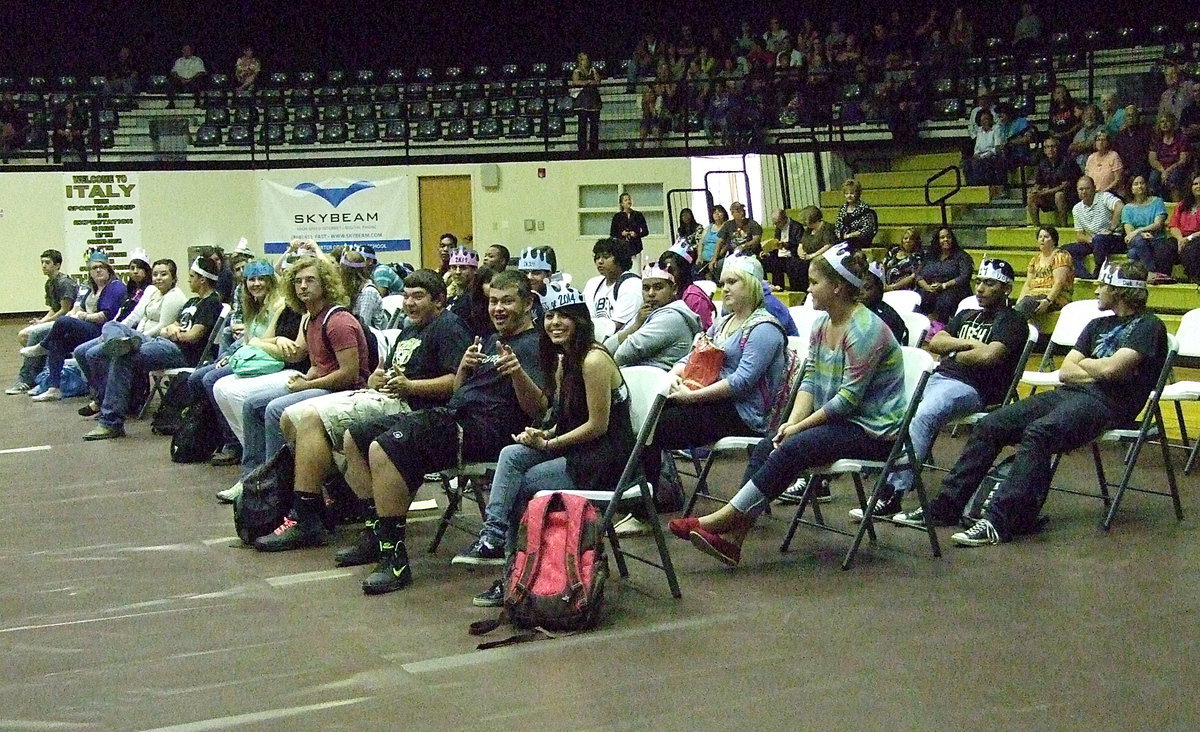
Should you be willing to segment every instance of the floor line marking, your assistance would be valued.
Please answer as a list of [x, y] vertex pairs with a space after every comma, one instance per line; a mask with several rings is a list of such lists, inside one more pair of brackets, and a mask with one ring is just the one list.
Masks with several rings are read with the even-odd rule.
[[51, 449], [51, 445], [39, 445], [37, 446], [33, 446], [17, 448], [4, 449], [0, 450], [0, 455], [22, 453], [38, 451], [47, 451]]
[[356, 573], [351, 569], [331, 569], [265, 578], [265, 582], [273, 587], [281, 587], [349, 576]]
[[119, 615], [60, 622], [0, 628], [0, 634], [5, 634], [26, 631], [91, 624], [110, 621], [177, 613], [201, 611], [211, 611], [215, 606], [206, 606], [204, 607], [182, 608], [161, 610], [138, 613], [131, 613]]
[[365, 696], [294, 707], [273, 709], [196, 721], [172, 726], [155, 728], [146, 732], [200, 732], [208, 730], [225, 729], [232, 726], [279, 719], [332, 708], [357, 704], [367, 701], [371, 698]]

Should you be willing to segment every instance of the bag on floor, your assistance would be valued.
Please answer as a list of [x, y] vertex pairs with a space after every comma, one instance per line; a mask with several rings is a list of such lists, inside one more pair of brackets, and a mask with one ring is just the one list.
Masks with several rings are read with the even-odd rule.
[[191, 405], [192, 398], [191, 391], [187, 384], [187, 376], [180, 376], [171, 379], [168, 383], [167, 388], [161, 397], [159, 406], [154, 415], [151, 422], [151, 429], [154, 434], [173, 436], [183, 425], [183, 411]]
[[195, 404], [187, 407], [182, 411], [178, 428], [172, 436], [170, 447], [171, 461], [178, 463], [195, 463], [208, 461], [220, 446], [220, 430], [214, 409], [208, 399], [202, 399]]
[[[86, 395], [88, 391], [88, 386], [75, 360], [69, 359], [64, 362], [61, 374], [59, 387], [63, 398], [68, 398]], [[44, 368], [35, 379], [36, 385], [44, 389], [49, 378], [48, 368]]]
[[291, 508], [294, 484], [294, 458], [290, 449], [285, 446], [265, 463], [253, 471], [242, 480], [243, 488], [242, 494], [234, 501], [233, 507], [235, 528], [243, 542], [250, 544], [257, 538], [271, 533], [278, 527]]

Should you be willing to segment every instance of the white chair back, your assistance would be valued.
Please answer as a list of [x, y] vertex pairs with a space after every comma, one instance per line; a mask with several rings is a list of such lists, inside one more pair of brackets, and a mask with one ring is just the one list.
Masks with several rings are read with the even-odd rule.
[[1101, 311], [1097, 299], [1070, 302], [1060, 311], [1058, 320], [1050, 337], [1051, 344], [1070, 348], [1074, 347], [1083, 330], [1091, 320], [1113, 314], [1111, 310]]
[[1192, 309], [1183, 315], [1175, 336], [1178, 342], [1178, 355], [1185, 357], [1200, 357], [1200, 309]]
[[596, 341], [602, 343], [609, 337], [615, 333], [615, 324], [611, 319], [605, 318], [593, 318], [594, 337]]
[[922, 314], [914, 312], [899, 312], [900, 315], [903, 320], [908, 331], [908, 342], [904, 345], [915, 348], [920, 346], [931, 327], [931, 323], [928, 317]]
[[391, 294], [383, 297], [381, 305], [383, 310], [388, 314], [389, 320], [394, 316], [396, 312], [403, 310], [404, 294]]
[[810, 349], [810, 341], [808, 337], [788, 336], [786, 346], [789, 351], [796, 354], [798, 363], [803, 363], [807, 357]]
[[718, 289], [717, 283], [711, 280], [703, 279], [699, 279], [693, 283], [706, 293], [711, 300]]
[[[976, 296], [972, 295], [962, 299], [957, 307], [956, 312], [961, 312], [965, 310], [977, 310], [982, 309]], [[889, 293], [885, 293], [886, 297]]]
[[934, 357], [928, 352], [919, 348], [902, 346], [902, 354], [905, 377], [904, 387], [906, 404], [911, 402], [920, 383], [922, 375], [933, 370], [936, 365]]
[[629, 366], [620, 369], [630, 394], [630, 410], [632, 427], [635, 435], [640, 432], [645, 421], [649, 415], [655, 399], [659, 394], [665, 394], [671, 382], [670, 372], [651, 366]]
[[390, 328], [386, 329], [373, 329], [377, 339], [379, 360], [380, 367], [386, 369], [388, 365], [386, 361], [401, 332], [400, 328]]
[[814, 308], [814, 302], [811, 293], [806, 293], [805, 299], [800, 307], [811, 310], [815, 309]]
[[895, 310], [899, 313], [914, 312], [919, 305], [921, 300], [920, 294], [912, 290], [895, 290], [882, 293], [882, 299]]
[[789, 312], [797, 329], [797, 333], [800, 338], [804, 339], [806, 348], [812, 332], [817, 320], [826, 314], [822, 311], [819, 311], [799, 306], [794, 306], [789, 308]]

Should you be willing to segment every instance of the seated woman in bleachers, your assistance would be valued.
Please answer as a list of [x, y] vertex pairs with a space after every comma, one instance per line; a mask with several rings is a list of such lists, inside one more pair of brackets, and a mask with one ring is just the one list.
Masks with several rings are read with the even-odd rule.
[[950, 228], [943, 227], [938, 230], [936, 239], [931, 245], [916, 276], [917, 290], [922, 296], [918, 311], [930, 317], [933, 322], [931, 338], [956, 311], [959, 302], [971, 294], [971, 278], [974, 272], [973, 258], [960, 247], [956, 236]]
[[[62, 398], [60, 384], [64, 361], [78, 345], [100, 336], [102, 325], [115, 317], [125, 297], [126, 285], [117, 278], [106, 253], [100, 250], [89, 252], [89, 281], [87, 286], [81, 289], [79, 297], [71, 312], [55, 321], [50, 330], [40, 344], [20, 350], [23, 356], [46, 355], [48, 378], [45, 384], [28, 392], [36, 402], [56, 401]], [[27, 354], [28, 349], [37, 349]]]
[[872, 208], [861, 200], [862, 188], [856, 179], [847, 179], [842, 186], [844, 201], [836, 216], [833, 231], [835, 241], [847, 241], [854, 250], [869, 248], [878, 230], [877, 218]]
[[642, 460], [643, 474], [656, 491], [656, 504], [666, 511], [682, 508], [682, 495], [666, 496], [671, 489], [660, 482], [662, 451], [705, 446], [725, 436], [762, 436], [766, 430], [768, 411], [774, 395], [781, 388], [787, 342], [782, 326], [765, 310], [761, 266], [755, 271], [756, 257], [730, 257], [721, 275], [725, 316], [714, 322], [706, 335], [724, 354], [716, 378], [708, 384], [683, 379], [689, 362], [696, 354], [696, 349], [672, 369], [676, 381], [660, 418], [653, 443], [646, 448]]
[[920, 231], [914, 227], [909, 227], [903, 232], [900, 244], [892, 247], [888, 251], [883, 263], [884, 274], [883, 279], [883, 288], [885, 292], [897, 290], [913, 290], [917, 288], [916, 275], [921, 266], [924, 254]]
[[1107, 191], [1119, 196], [1119, 191], [1123, 186], [1125, 171], [1123, 162], [1118, 153], [1112, 149], [1112, 135], [1105, 126], [1101, 126], [1094, 136], [1094, 152], [1087, 156], [1084, 174], [1092, 178], [1098, 191]]
[[706, 330], [711, 326], [715, 313], [715, 306], [709, 295], [694, 282], [692, 262], [697, 250], [681, 242], [678, 242], [660, 256], [658, 262], [659, 266], [667, 270], [672, 276], [681, 301], [699, 317], [702, 328]]
[[1192, 177], [1189, 189], [1183, 195], [1179, 203], [1171, 215], [1168, 224], [1168, 231], [1177, 244], [1180, 260], [1189, 279], [1194, 283], [1200, 283], [1200, 173]]
[[710, 212], [710, 223], [703, 230], [698, 248], [697, 259], [694, 265], [694, 273], [697, 278], [711, 279], [714, 275], [712, 268], [718, 246], [718, 236], [720, 231], [729, 219], [728, 213], [723, 205], [716, 204]]
[[[187, 299], [186, 294], [177, 286], [177, 265], [172, 259], [161, 259], [154, 262], [151, 272], [152, 286], [148, 288], [131, 313], [117, 321], [144, 334], [149, 338], [156, 337], [163, 328], [176, 320]], [[107, 339], [102, 326], [102, 335], [75, 347], [73, 355], [89, 385], [93, 400], [79, 410], [80, 416], [94, 416], [98, 414], [102, 400], [102, 381], [99, 377], [103, 364], [103, 349]]]
[[1001, 153], [1003, 139], [1000, 127], [996, 125], [992, 111], [984, 110], [979, 113], [979, 126], [974, 139], [973, 152], [971, 156], [963, 159], [962, 164], [963, 171], [967, 184], [971, 186], [994, 185], [1002, 185], [1004, 181], [1004, 164]]
[[1070, 253], [1059, 248], [1059, 235], [1056, 228], [1044, 226], [1037, 229], [1038, 252], [1030, 259], [1025, 280], [1014, 308], [1030, 319], [1037, 318], [1059, 310], [1072, 300], [1075, 276]]
[[1151, 169], [1149, 181], [1151, 190], [1156, 194], [1174, 201], [1179, 200], [1186, 186], [1191, 165], [1192, 152], [1187, 137], [1178, 127], [1177, 120], [1172, 112], [1164, 112], [1159, 117], [1156, 127], [1156, 134], [1152, 139], [1148, 153], [1148, 162]]
[[847, 458], [881, 460], [889, 454], [905, 412], [903, 356], [899, 345], [885, 323], [859, 302], [859, 293], [868, 274], [866, 258], [839, 247], [813, 263], [810, 292], [816, 309], [828, 313], [814, 324], [806, 370], [790, 416], [774, 435], [761, 440], [754, 449], [740, 489], [728, 504], [707, 516], [676, 519], [668, 523], [672, 533], [729, 566], [740, 563], [742, 543], [759, 516], [794, 481], [811, 469]]
[[135, 310], [146, 293], [154, 289], [152, 283], [152, 270], [147, 254], [144, 249], [135, 249], [130, 255], [128, 274], [125, 279], [126, 291], [125, 299], [113, 320], [122, 320], [128, 316]]
[[351, 301], [350, 309], [363, 325], [379, 330], [386, 328], [388, 317], [382, 306], [382, 298], [372, 279], [373, 266], [364, 253], [358, 249], [346, 248], [340, 253], [339, 264], [344, 288]]
[[1163, 199], [1149, 194], [1150, 187], [1146, 176], [1137, 175], [1130, 181], [1131, 197], [1122, 210], [1121, 220], [1123, 225], [1129, 258], [1142, 263], [1149, 271], [1148, 284], [1162, 284], [1172, 280], [1172, 269], [1178, 260], [1176, 245], [1168, 239], [1166, 230], [1167, 212]]

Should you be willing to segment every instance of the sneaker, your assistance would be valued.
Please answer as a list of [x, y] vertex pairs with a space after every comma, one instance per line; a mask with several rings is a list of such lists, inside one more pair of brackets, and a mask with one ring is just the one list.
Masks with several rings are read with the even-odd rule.
[[[893, 492], [890, 498], [878, 504], [873, 511], [873, 518], [883, 518], [899, 513], [901, 506], [901, 495]], [[860, 523], [863, 519], [864, 511], [860, 508], [855, 508], [848, 511], [850, 520], [855, 523]], [[868, 501], [873, 500], [868, 497]]]
[[209, 463], [214, 466], [227, 466], [240, 464], [242, 455], [242, 450], [240, 445], [234, 446], [225, 446], [210, 458]]
[[18, 350], [18, 353], [25, 358], [33, 358], [45, 356], [49, 353], [40, 343], [23, 347]]
[[34, 384], [26, 393], [28, 396], [33, 397], [40, 395], [45, 392], [47, 388], [41, 385]]
[[951, 540], [960, 546], [971, 547], [1000, 544], [1002, 540], [995, 528], [988, 519], [979, 519], [973, 526], [965, 531], [952, 534]]
[[45, 402], [58, 401], [63, 399], [61, 389], [54, 387], [50, 387], [38, 393], [32, 397], [32, 402]]
[[412, 575], [406, 550], [403, 542], [390, 543], [380, 540], [379, 545], [380, 559], [374, 571], [363, 580], [362, 589], [365, 594], [383, 594], [399, 590], [412, 583]]
[[93, 441], [111, 439], [125, 437], [125, 430], [121, 427], [114, 427], [101, 424], [96, 427], [84, 435], [83, 439], [87, 441]]
[[455, 556], [451, 563], [477, 566], [486, 565], [503, 565], [507, 562], [503, 546], [493, 546], [485, 536], [480, 536], [467, 550]]
[[94, 402], [90, 402], [90, 403], [78, 409], [78, 415], [85, 417], [92, 417], [100, 413], [100, 407]]
[[[923, 508], [918, 507], [912, 511], [897, 513], [890, 518], [893, 522], [921, 529], [925, 529], [925, 520]], [[950, 526], [955, 525], [955, 521], [947, 521], [940, 518], [935, 514], [931, 514], [932, 526]]]
[[323, 523], [319, 517], [314, 520], [297, 520], [297, 511], [292, 511], [271, 534], [255, 539], [254, 548], [261, 552], [274, 552], [287, 551], [304, 548], [323, 546], [328, 543], [328, 534]]
[[694, 547], [723, 563], [734, 568], [740, 563], [740, 546], [736, 545], [713, 532], [698, 527], [689, 534], [690, 540]]
[[782, 503], [792, 503], [797, 504], [801, 502], [803, 494], [807, 487], [808, 479], [803, 477], [798, 479], [779, 496], [778, 501]]
[[34, 387], [22, 381], [17, 381], [10, 388], [6, 389], [4, 393], [7, 395], [13, 395], [24, 394], [30, 391]]
[[368, 520], [359, 534], [358, 540], [354, 545], [340, 549], [335, 554], [335, 566], [340, 567], [358, 566], [378, 562], [380, 558], [378, 535], [375, 530], [376, 521]]
[[243, 489], [243, 483], [239, 481], [229, 488], [216, 492], [216, 498], [223, 503], [233, 503], [241, 496]]
[[111, 338], [104, 343], [100, 350], [103, 355], [111, 360], [128, 354], [137, 350], [140, 344], [139, 339], [131, 336], [116, 338]]
[[496, 580], [488, 590], [475, 596], [472, 601], [472, 604], [477, 607], [501, 607], [503, 604], [505, 589], [503, 579]]
[[615, 532], [620, 537], [645, 536], [650, 535], [654, 532], [650, 523], [639, 519], [630, 514], [614, 525]]

